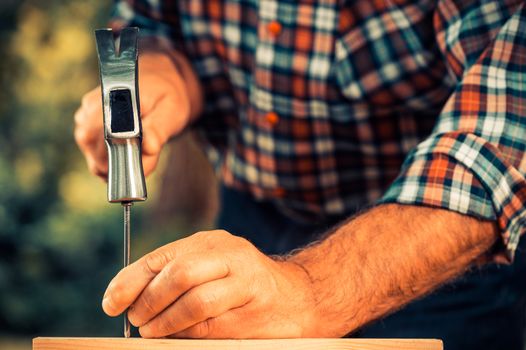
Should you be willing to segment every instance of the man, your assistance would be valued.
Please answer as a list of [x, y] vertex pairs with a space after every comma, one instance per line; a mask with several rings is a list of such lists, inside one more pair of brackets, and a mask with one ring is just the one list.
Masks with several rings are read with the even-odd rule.
[[[222, 183], [222, 206], [217, 231], [201, 232], [158, 249], [121, 271], [108, 286], [103, 302], [104, 312], [114, 317], [130, 307], [129, 318], [144, 337], [248, 338], [365, 336], [370, 337], [434, 337], [444, 339], [446, 349], [524, 349], [525, 261], [519, 253], [513, 266], [489, 266], [469, 272], [451, 285], [436, 289], [475, 266], [493, 262], [511, 264], [526, 223], [525, 197], [526, 99], [526, 12], [523, 1], [276, 1], [117, 1], [113, 27], [139, 26], [144, 37], [139, 71], [144, 138], [144, 172], [153, 172], [163, 145], [186, 128], [199, 130], [220, 171]], [[104, 178], [107, 172], [99, 88], [86, 95], [76, 115], [76, 138], [92, 172]]]

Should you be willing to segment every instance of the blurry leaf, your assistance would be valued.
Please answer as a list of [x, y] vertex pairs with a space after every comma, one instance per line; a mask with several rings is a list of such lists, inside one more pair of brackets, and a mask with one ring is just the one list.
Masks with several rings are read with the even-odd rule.
[[106, 184], [100, 179], [84, 171], [74, 170], [63, 175], [60, 181], [60, 194], [62, 199], [72, 210], [88, 212], [99, 211], [103, 208], [107, 208], [108, 204], [106, 194]]
[[15, 162], [15, 167], [16, 179], [22, 191], [27, 192], [31, 192], [35, 191], [37, 186], [41, 184], [41, 178], [43, 171], [43, 167], [41, 159], [37, 153], [33, 151], [26, 151], [17, 158]]
[[[107, 203], [105, 183], [88, 173], [84, 160], [73, 140], [73, 115], [82, 95], [99, 83], [93, 29], [105, 25], [110, 1], [59, 0], [10, 2], [10, 22], [0, 23], [0, 29], [12, 29], [12, 32], [0, 32], [0, 172], [0, 338], [5, 335], [106, 336], [120, 334], [121, 320], [105, 317], [100, 308], [100, 300], [108, 282], [122, 267], [122, 207]], [[159, 172], [147, 182], [150, 198], [147, 202], [134, 206], [132, 254], [137, 257], [158, 246], [190, 232], [179, 224], [179, 216], [173, 215], [174, 220], [162, 227], [146, 220], [152, 203], [159, 195]], [[2, 2], [2, 11], [9, 6]]]

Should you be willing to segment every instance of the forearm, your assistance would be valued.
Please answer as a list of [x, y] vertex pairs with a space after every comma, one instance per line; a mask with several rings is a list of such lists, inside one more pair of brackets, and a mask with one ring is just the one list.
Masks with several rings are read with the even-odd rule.
[[411, 301], [428, 293], [443, 283], [462, 273], [494, 244], [498, 235], [495, 223], [487, 221], [482, 221], [446, 210], [393, 204], [379, 206], [343, 224], [324, 240], [290, 257], [289, 261], [299, 264], [306, 270], [311, 280], [319, 318], [327, 333], [320, 336], [342, 336], [369, 322], [392, 312]]
[[175, 68], [177, 74], [166, 74], [165, 76], [170, 79], [176, 88], [182, 91], [189, 104], [189, 124], [198, 119], [203, 109], [203, 105], [204, 101], [202, 88], [198, 77], [189, 61], [183, 54], [172, 48], [168, 44], [161, 42], [155, 38], [150, 38], [146, 37], [141, 40], [140, 45], [140, 66], [158, 70], [162, 70], [164, 67]]

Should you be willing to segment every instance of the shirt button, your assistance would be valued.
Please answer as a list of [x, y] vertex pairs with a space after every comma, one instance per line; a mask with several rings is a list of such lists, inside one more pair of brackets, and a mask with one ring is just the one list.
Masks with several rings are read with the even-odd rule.
[[278, 36], [281, 33], [282, 29], [282, 24], [277, 21], [272, 21], [267, 24], [267, 28], [270, 33], [274, 36]]
[[286, 190], [284, 188], [278, 187], [272, 191], [273, 196], [277, 198], [283, 198], [285, 196], [286, 192]]
[[276, 125], [279, 121], [279, 117], [277, 113], [273, 112], [268, 112], [266, 115], [266, 119], [269, 124], [272, 125]]

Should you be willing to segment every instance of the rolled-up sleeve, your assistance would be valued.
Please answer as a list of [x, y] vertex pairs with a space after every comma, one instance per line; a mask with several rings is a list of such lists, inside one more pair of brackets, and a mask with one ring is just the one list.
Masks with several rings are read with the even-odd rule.
[[495, 254], [495, 261], [511, 262], [520, 237], [526, 230], [526, 177], [526, 12], [522, 1], [497, 1], [489, 2], [467, 1], [440, 1], [434, 18], [438, 43], [451, 74], [457, 80], [457, 86], [443, 109], [432, 134], [415, 148], [407, 157], [400, 174], [382, 198], [379, 203], [400, 203], [440, 207], [479, 218], [496, 221], [502, 235], [503, 248]]
[[183, 50], [183, 43], [177, 1], [139, 0], [116, 0], [113, 5], [111, 18], [109, 25], [112, 29], [118, 32], [123, 28], [129, 26], [139, 27], [141, 37], [146, 37], [151, 41], [156, 41], [165, 45], [168, 45], [179, 50]]

